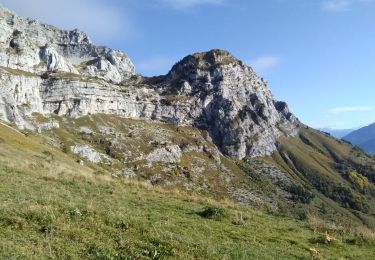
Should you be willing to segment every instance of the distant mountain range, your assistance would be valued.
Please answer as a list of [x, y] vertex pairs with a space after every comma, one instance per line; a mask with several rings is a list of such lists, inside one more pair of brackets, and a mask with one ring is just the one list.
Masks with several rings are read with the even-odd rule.
[[361, 148], [368, 153], [375, 155], [375, 123], [374, 123], [370, 125], [359, 129], [352, 132], [342, 138], [343, 139], [348, 141], [357, 146]]
[[336, 129], [326, 128], [322, 128], [321, 131], [329, 133], [332, 136], [336, 138], [340, 139], [347, 135], [356, 130], [357, 129]]

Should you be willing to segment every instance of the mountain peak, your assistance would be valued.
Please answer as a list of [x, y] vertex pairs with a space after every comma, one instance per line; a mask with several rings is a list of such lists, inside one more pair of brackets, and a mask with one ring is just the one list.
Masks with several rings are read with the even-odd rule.
[[199, 52], [195, 53], [192, 55], [197, 61], [201, 62], [205, 62], [214, 65], [223, 65], [233, 63], [237, 63], [240, 61], [232, 55], [229, 51], [218, 49], [212, 49], [212, 50], [205, 52]]
[[71, 73], [82, 76], [95, 77], [109, 81], [119, 83], [135, 74], [135, 69], [133, 64], [127, 55], [120, 51], [116, 51], [106, 47], [95, 45], [90, 39], [87, 34], [77, 29], [71, 30], [62, 30], [53, 26], [42, 23], [34, 19], [20, 16], [5, 8], [0, 5], [0, 21], [2, 29], [0, 33], [0, 45], [3, 55], [0, 60], [0, 66], [28, 72], [36, 75], [48, 72]]
[[236, 64], [241, 64], [243, 63], [236, 58], [229, 52], [225, 50], [217, 49], [213, 49], [206, 52], [199, 52], [189, 55], [185, 57], [180, 61], [174, 65], [171, 71], [177, 71], [193, 69], [208, 70], [214, 69], [225, 65]]
[[152, 120], [192, 126], [207, 130], [214, 143], [224, 154], [241, 159], [256, 156], [269, 155], [277, 149], [277, 140], [283, 136], [295, 136], [298, 130], [297, 122], [288, 109], [286, 104], [275, 101], [265, 81], [256, 75], [254, 71], [227, 51], [218, 49], [188, 55], [174, 66], [167, 76], [162, 78], [160, 86], [151, 81], [140, 86], [132, 80], [135, 73], [133, 64], [125, 53], [92, 44], [87, 35], [79, 30], [66, 31], [44, 24], [32, 19], [10, 14], [4, 11], [0, 16], [3, 29], [0, 33], [0, 49], [4, 50], [0, 62], [0, 74], [4, 74], [0, 80], [6, 92], [0, 94], [0, 100], [7, 100], [0, 107], [0, 119], [9, 122], [14, 122], [21, 127], [29, 127], [30, 115], [37, 113], [44, 115], [54, 114], [73, 117], [98, 114], [115, 114], [126, 118]]

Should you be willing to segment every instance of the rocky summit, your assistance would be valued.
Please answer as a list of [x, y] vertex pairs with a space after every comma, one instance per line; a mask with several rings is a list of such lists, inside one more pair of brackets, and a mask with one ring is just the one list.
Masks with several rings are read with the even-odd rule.
[[225, 154], [240, 159], [271, 154], [276, 150], [279, 137], [295, 136], [298, 130], [298, 121], [289, 111], [287, 105], [274, 99], [265, 80], [257, 76], [252, 69], [225, 51], [217, 50], [189, 55], [176, 64], [167, 75], [154, 78], [146, 78], [136, 74], [133, 64], [125, 53], [105, 47], [94, 45], [86, 34], [78, 30], [64, 31], [31, 19], [21, 17], [1, 7], [0, 14], [0, 80], [2, 88], [0, 94], [0, 120], [14, 123], [20, 128], [37, 129], [28, 118], [34, 113], [45, 115], [55, 114], [61, 116], [77, 117], [102, 113], [117, 115], [127, 118], [159, 121], [192, 126], [207, 130], [216, 146]]
[[257, 76], [253, 70], [242, 62], [233, 57], [230, 53], [220, 50], [212, 50], [205, 53], [198, 53], [188, 56], [174, 66], [165, 78], [170, 88], [181, 96], [186, 96], [191, 104], [189, 113], [193, 115], [194, 126], [208, 130], [214, 142], [223, 153], [241, 159], [250, 156], [270, 155], [276, 149], [277, 139], [282, 136], [294, 136], [297, 131], [298, 121], [289, 111], [286, 103], [275, 101], [264, 79]]

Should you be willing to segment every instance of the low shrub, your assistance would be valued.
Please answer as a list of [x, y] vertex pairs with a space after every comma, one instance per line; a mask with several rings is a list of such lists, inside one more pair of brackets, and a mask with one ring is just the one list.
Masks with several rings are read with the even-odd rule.
[[348, 173], [347, 177], [348, 179], [354, 186], [362, 191], [368, 188], [369, 186], [369, 182], [367, 178], [366, 177], [359, 174], [355, 171], [352, 171]]
[[315, 195], [304, 188], [300, 186], [295, 185], [291, 185], [286, 189], [292, 196], [292, 200], [298, 202], [305, 203], [303, 204], [308, 204], [314, 199]]
[[208, 206], [201, 212], [199, 212], [199, 214], [201, 217], [215, 220], [221, 220], [226, 216], [226, 212], [224, 208], [219, 207], [215, 206]]

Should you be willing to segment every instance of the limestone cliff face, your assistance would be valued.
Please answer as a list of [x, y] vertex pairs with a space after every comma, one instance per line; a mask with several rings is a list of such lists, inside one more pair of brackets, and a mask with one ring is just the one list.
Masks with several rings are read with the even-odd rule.
[[21, 128], [37, 129], [30, 120], [30, 116], [35, 112], [45, 115], [52, 114], [74, 117], [98, 113], [119, 115], [128, 118], [151, 120], [195, 126], [207, 130], [216, 146], [225, 154], [239, 159], [270, 154], [277, 149], [278, 139], [283, 136], [293, 136], [298, 132], [298, 121], [289, 111], [285, 103], [275, 101], [265, 81], [257, 76], [253, 70], [225, 51], [215, 50], [188, 56], [174, 66], [166, 76], [154, 78], [145, 78], [135, 74], [133, 65], [125, 53], [94, 45], [84, 33], [77, 31], [63, 31], [30, 19], [20, 17], [0, 7], [0, 119], [9, 122], [14, 122]]
[[195, 117], [195, 126], [209, 130], [214, 142], [224, 153], [241, 159], [249, 155], [255, 156], [269, 154], [276, 150], [277, 139], [286, 135], [295, 135], [297, 128], [297, 120], [289, 111], [285, 103], [275, 101], [265, 81], [256, 75], [252, 69], [233, 57], [230, 53], [220, 50], [214, 50], [188, 56], [174, 66], [167, 76], [168, 81], [172, 82], [172, 86], [176, 87], [182, 95], [191, 96], [196, 106], [199, 107], [199, 115]]
[[125, 53], [104, 47], [94, 45], [86, 34], [77, 30], [69, 31], [60, 30], [52, 26], [46, 25], [32, 19], [20, 17], [4, 8], [0, 7], [0, 66], [21, 70], [33, 73], [39, 73], [47, 71], [53, 71], [73, 73], [92, 76], [100, 78], [118, 83], [134, 74], [134, 66]]

